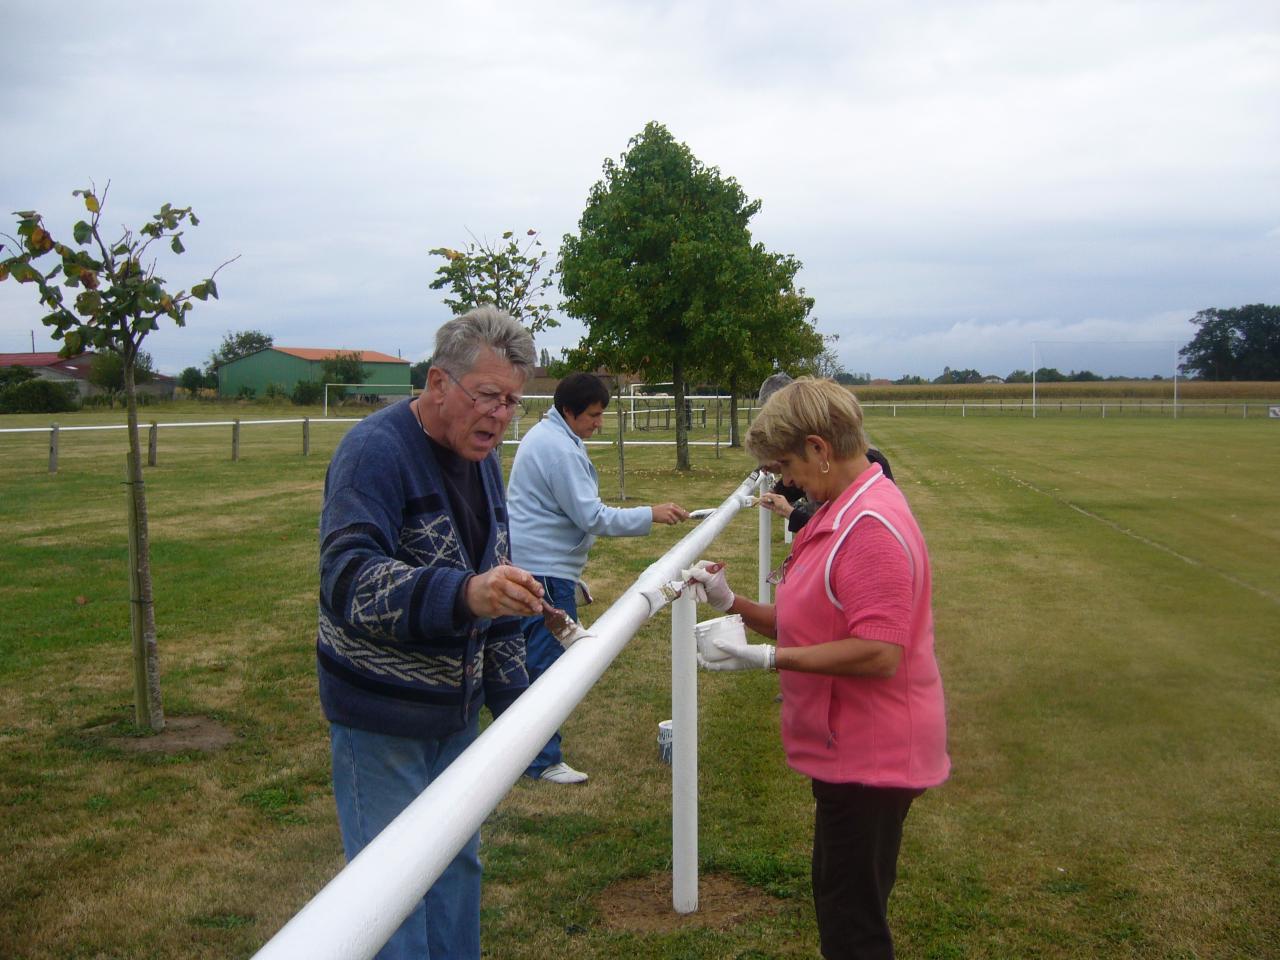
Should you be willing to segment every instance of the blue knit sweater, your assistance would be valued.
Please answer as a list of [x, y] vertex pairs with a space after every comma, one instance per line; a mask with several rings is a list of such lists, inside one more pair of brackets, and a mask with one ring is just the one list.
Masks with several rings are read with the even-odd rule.
[[388, 735], [433, 739], [459, 731], [486, 701], [497, 715], [528, 686], [524, 642], [517, 617], [466, 619], [458, 596], [470, 576], [509, 560], [508, 529], [500, 465], [494, 455], [481, 462], [480, 471], [489, 508], [489, 537], [481, 558], [469, 558], [459, 536], [438, 462], [407, 400], [375, 413], [357, 425], [341, 441], [327, 472], [320, 526], [320, 594], [317, 648], [320, 700], [328, 721]]

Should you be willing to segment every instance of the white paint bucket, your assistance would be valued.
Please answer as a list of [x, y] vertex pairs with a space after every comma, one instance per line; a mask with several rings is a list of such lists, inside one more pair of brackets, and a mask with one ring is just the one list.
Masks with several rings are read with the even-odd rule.
[[660, 760], [668, 765], [672, 764], [672, 739], [673, 733], [672, 720], [659, 721], [657, 742]]
[[729, 655], [714, 645], [713, 639], [725, 639], [745, 643], [746, 639], [744, 624], [741, 615], [732, 614], [695, 624], [694, 631], [698, 650], [704, 660], [709, 662], [728, 659]]

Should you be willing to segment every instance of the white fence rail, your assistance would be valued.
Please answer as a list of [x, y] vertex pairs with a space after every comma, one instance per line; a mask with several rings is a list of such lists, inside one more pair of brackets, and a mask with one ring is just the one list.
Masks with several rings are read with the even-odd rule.
[[1052, 399], [1028, 399], [953, 400], [933, 401], [862, 401], [861, 406], [867, 414], [886, 411], [896, 418], [901, 410], [909, 413], [914, 411], [935, 412], [945, 415], [1023, 416], [1068, 415], [1104, 418], [1110, 417], [1155, 416], [1231, 419], [1265, 418], [1278, 401], [1179, 401], [1137, 398], [1095, 399], [1088, 400]]
[[[757, 471], [748, 476], [716, 511], [644, 571], [626, 592], [590, 627], [591, 636], [577, 641], [396, 819], [355, 858], [255, 955], [258, 960], [366, 960], [377, 952], [527, 768], [529, 764], [652, 613], [651, 601], [642, 595], [675, 578], [705, 551], [753, 493], [762, 476]], [[684, 700], [680, 708], [673, 704], [673, 718], [685, 718], [673, 730], [673, 776], [687, 797], [690, 791], [689, 762], [691, 755], [696, 779], [696, 725]], [[675, 824], [673, 833], [683, 838], [677, 857], [681, 870], [672, 878], [688, 908], [688, 868], [696, 869], [696, 787], [694, 783], [692, 852], [687, 819]], [[693, 670], [692, 624], [687, 622], [688, 639], [681, 648], [690, 676]], [[692, 600], [685, 600], [684, 619], [688, 620]], [[696, 905], [696, 872], [691, 893]]]

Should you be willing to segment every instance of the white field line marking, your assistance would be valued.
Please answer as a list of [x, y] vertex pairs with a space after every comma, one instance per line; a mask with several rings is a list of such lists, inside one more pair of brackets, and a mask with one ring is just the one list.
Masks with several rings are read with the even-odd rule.
[[1009, 473], [1005, 473], [994, 467], [990, 467], [992, 471], [1009, 479], [1022, 486], [1051, 499], [1086, 517], [1102, 524], [1121, 534], [1167, 554], [1191, 566], [1208, 571], [1237, 586], [1250, 591], [1280, 606], [1280, 597], [1201, 561], [1183, 554], [1166, 545], [1142, 535], [1111, 520], [1087, 510], [1072, 502], [1036, 486]]

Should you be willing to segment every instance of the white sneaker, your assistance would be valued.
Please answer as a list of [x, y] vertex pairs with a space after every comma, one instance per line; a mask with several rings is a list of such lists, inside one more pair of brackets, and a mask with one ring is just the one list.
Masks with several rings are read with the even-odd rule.
[[564, 762], [560, 762], [544, 769], [538, 779], [559, 784], [574, 784], [586, 782], [589, 778], [587, 774], [573, 769]]

